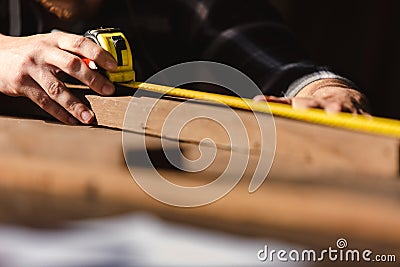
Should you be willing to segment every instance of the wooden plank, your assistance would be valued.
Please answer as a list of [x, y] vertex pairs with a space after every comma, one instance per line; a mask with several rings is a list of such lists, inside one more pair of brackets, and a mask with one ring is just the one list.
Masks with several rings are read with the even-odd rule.
[[[317, 175], [330, 172], [347, 172], [359, 175], [373, 175], [393, 177], [399, 174], [399, 139], [366, 134], [301, 122], [275, 117], [277, 145], [275, 164], [282, 163], [282, 168], [291, 169], [295, 172], [300, 169], [305, 173]], [[132, 131], [197, 144], [205, 138], [211, 138], [220, 149], [229, 148], [241, 150], [247, 147], [246, 140], [232, 145], [229, 136], [221, 126], [206, 119], [199, 119], [194, 121], [180, 132], [179, 138], [172, 136], [167, 132], [163, 132], [164, 122], [166, 118], [177, 105], [186, 105], [191, 107], [185, 110], [190, 110], [190, 117], [198, 117], [204, 114], [203, 109], [208, 109], [207, 114], [223, 114], [226, 108], [215, 106], [206, 106], [189, 103], [182, 104], [176, 101], [166, 100], [159, 101], [148, 118], [146, 116], [148, 107], [154, 102], [150, 99], [143, 98], [133, 100], [136, 106], [134, 118], [125, 123], [125, 128]], [[233, 125], [233, 129], [244, 128], [248, 136], [250, 149], [253, 154], [262, 149], [269, 150], [268, 146], [260, 147], [260, 128], [254, 115], [246, 111], [236, 110], [234, 115], [240, 117], [240, 122], [228, 119], [225, 123]], [[172, 116], [171, 124], [176, 126], [185, 124], [185, 119], [179, 116]], [[90, 101], [96, 109], [104, 105], [104, 100], [97, 100], [95, 96], [91, 96]], [[269, 120], [271, 116], [263, 114], [258, 116], [260, 121]], [[270, 134], [271, 129], [267, 129], [264, 134]], [[118, 105], [111, 104], [109, 110]], [[219, 119], [216, 115], [210, 119]], [[261, 126], [269, 127], [267, 123]], [[103, 122], [103, 117], [98, 120]]]
[[[322, 171], [336, 173], [349, 173], [361, 176], [366, 175], [376, 175], [380, 177], [392, 177], [399, 176], [400, 169], [399, 150], [399, 139], [350, 131], [275, 117], [277, 144], [275, 164], [284, 171], [295, 176], [299, 167], [304, 175], [319, 176]], [[244, 141], [231, 144], [228, 136], [221, 127], [207, 119], [198, 119], [191, 122], [190, 127], [185, 127], [177, 138], [166, 132], [162, 133], [164, 122], [170, 111], [182, 103], [178, 101], [165, 99], [158, 101], [147, 118], [148, 110], [153, 103], [153, 99], [144, 97], [136, 98], [125, 96], [121, 90], [122, 96], [106, 97], [88, 94], [89, 90], [79, 90], [75, 92], [88, 103], [95, 113], [98, 125], [118, 129], [123, 129], [125, 114], [129, 103], [135, 106], [134, 118], [127, 120], [124, 129], [153, 136], [172, 138], [182, 142], [198, 144], [205, 138], [211, 138], [221, 151], [230, 149], [245, 150], [249, 147], [254, 155], [260, 148], [260, 130], [254, 115], [250, 112], [238, 110], [234, 114], [240, 118], [241, 122], [239, 123], [227, 116], [225, 121], [230, 125], [236, 123], [238, 129], [244, 127], [248, 136], [249, 145]], [[28, 104], [24, 99], [10, 99], [6, 101], [7, 105], [0, 108], [0, 112], [5, 109], [9, 111], [17, 111], [23, 114], [34, 114], [39, 117], [46, 117], [46, 114]], [[193, 117], [201, 115], [206, 109], [208, 114], [220, 114], [226, 112], [226, 108], [205, 104], [184, 103], [183, 106], [188, 106]], [[171, 125], [182, 125], [183, 121], [180, 116], [172, 116]], [[262, 114], [260, 120], [270, 120], [270, 115]], [[27, 110], [20, 110], [21, 106], [25, 106]], [[264, 146], [263, 149], [271, 149]]]
[[[367, 134], [285, 119], [286, 118], [275, 117], [277, 148], [275, 162], [280, 162], [280, 157], [284, 158], [286, 164], [285, 169], [290, 169], [296, 172], [300, 165], [302, 170], [310, 175], [319, 174], [321, 170], [328, 172], [348, 172], [360, 175], [374, 175], [392, 177], [399, 175], [399, 139]], [[162, 133], [164, 122], [171, 111], [179, 105], [187, 105], [193, 117], [204, 115], [204, 109], [208, 110], [207, 114], [220, 114], [227, 110], [218, 106], [187, 103], [165, 99], [158, 101], [147, 119], [148, 110], [154, 103], [153, 99], [143, 97], [134, 99], [127, 97], [104, 98], [94, 95], [85, 96], [95, 112], [99, 125], [128, 130], [178, 140], [167, 132]], [[231, 144], [228, 136], [224, 131], [222, 127], [205, 119], [199, 119], [191, 122], [190, 127], [183, 128], [178, 141], [198, 144], [205, 138], [211, 138], [220, 149], [228, 149], [232, 146], [240, 150], [246, 148], [246, 142]], [[236, 110], [234, 115], [240, 117], [240, 123], [234, 120], [225, 120], [229, 125], [233, 124], [240, 129], [244, 124], [251, 151], [260, 150], [260, 129], [256, 119], [252, 113], [246, 111]], [[130, 102], [134, 106], [135, 116], [124, 123], [125, 113]], [[178, 116], [173, 116], [171, 121], [172, 125], [183, 125], [184, 121]], [[258, 116], [260, 120], [270, 120], [270, 115], [263, 114]]]

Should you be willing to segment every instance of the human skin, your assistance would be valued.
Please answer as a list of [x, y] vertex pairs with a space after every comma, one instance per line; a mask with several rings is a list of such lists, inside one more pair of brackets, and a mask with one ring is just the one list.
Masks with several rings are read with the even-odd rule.
[[84, 57], [93, 60], [101, 67], [109, 71], [116, 71], [117, 64], [111, 54], [86, 38], [82, 36], [60, 32], [41, 34], [25, 37], [13, 37], [0, 35], [0, 56], [2, 60], [0, 67], [0, 92], [10, 96], [25, 96], [29, 98], [43, 109], [63, 123], [74, 125], [80, 123], [89, 124], [94, 120], [94, 113], [68, 90], [58, 76], [63, 72], [79, 80], [98, 93], [104, 95], [112, 95], [115, 90], [114, 85], [105, 77], [99, 73], [90, 69], [80, 58]]
[[353, 89], [338, 79], [321, 79], [306, 86], [293, 98], [266, 96], [261, 95], [254, 98], [257, 101], [266, 101], [290, 104], [295, 109], [319, 108], [324, 109], [327, 113], [347, 112], [355, 114], [363, 114], [367, 115], [369, 112], [368, 102], [366, 97], [358, 91]]

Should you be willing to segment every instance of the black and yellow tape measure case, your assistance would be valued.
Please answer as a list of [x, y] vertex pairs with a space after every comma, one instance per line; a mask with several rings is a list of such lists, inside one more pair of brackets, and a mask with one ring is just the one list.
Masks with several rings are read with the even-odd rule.
[[128, 41], [124, 34], [117, 28], [101, 28], [87, 31], [84, 36], [97, 44], [107, 51], [113, 56], [116, 61], [118, 65], [116, 72], [105, 72], [104, 74], [108, 77], [110, 81], [115, 82], [120, 82], [135, 81], [135, 74], [133, 66], [132, 52]]

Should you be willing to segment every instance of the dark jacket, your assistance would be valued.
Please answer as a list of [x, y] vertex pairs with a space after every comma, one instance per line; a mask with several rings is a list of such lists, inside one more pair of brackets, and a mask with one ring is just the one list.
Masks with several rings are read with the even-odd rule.
[[[21, 28], [17, 34], [24, 35], [47, 32], [54, 28], [81, 34], [90, 28], [109, 26], [121, 28], [127, 35], [133, 48], [137, 80], [143, 80], [166, 67], [179, 63], [196, 60], [208, 60], [223, 63], [236, 68], [248, 75], [262, 90], [265, 94], [281, 96], [287, 92], [289, 86], [303, 77], [316, 75], [326, 69], [306, 61], [308, 60], [274, 8], [265, 0], [129, 0], [123, 1], [105, 0], [99, 12], [94, 16], [66, 24], [57, 24], [54, 15], [50, 15], [35, 0], [21, 0], [21, 8], [19, 18], [21, 22]], [[19, 14], [9, 15], [9, 3], [19, 0], [0, 0], [1, 33], [9, 34], [11, 17]]]

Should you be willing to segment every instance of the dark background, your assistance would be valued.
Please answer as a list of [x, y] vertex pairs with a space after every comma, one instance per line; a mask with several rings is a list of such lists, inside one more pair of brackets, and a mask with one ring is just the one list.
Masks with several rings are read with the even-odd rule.
[[368, 97], [374, 115], [389, 117], [400, 119], [400, 110], [399, 106], [400, 94], [400, 43], [399, 39], [400, 29], [400, 1], [394, 0], [338, 0], [334, 1], [306, 0], [274, 0], [273, 3], [281, 12], [289, 26], [293, 31], [313, 60], [319, 63], [331, 66], [339, 73], [355, 81]]

